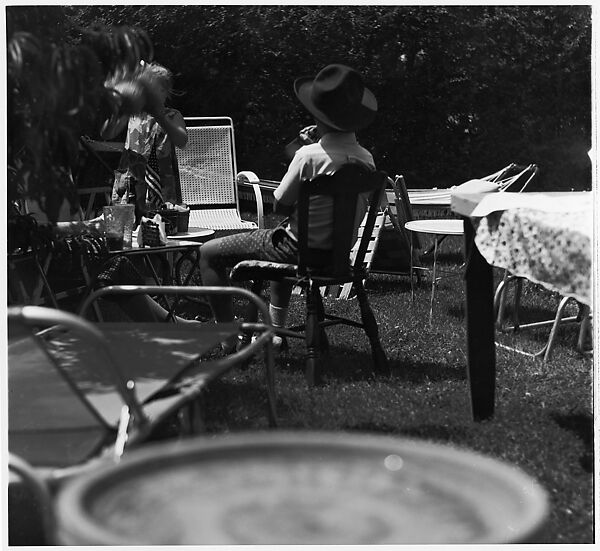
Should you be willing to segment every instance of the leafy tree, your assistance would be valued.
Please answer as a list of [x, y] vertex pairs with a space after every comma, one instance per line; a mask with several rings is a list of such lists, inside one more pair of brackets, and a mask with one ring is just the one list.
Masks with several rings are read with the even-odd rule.
[[176, 85], [184, 94], [173, 99], [175, 106], [187, 115], [227, 114], [235, 120], [239, 167], [254, 170], [264, 178], [280, 179], [287, 164], [282, 148], [310, 118], [294, 97], [292, 83], [297, 76], [313, 74], [330, 62], [346, 63], [359, 69], [378, 98], [380, 112], [374, 124], [360, 133], [359, 140], [374, 152], [378, 166], [392, 174], [403, 173], [410, 187], [444, 187], [494, 171], [511, 162], [541, 166], [540, 187], [547, 189], [590, 188], [590, 164], [586, 153], [590, 146], [591, 122], [591, 6], [423, 6], [203, 5], [199, 6], [73, 6], [68, 13], [80, 24], [136, 25], [147, 31], [155, 47], [156, 58], [176, 72]]
[[118, 73], [125, 74], [136, 68], [141, 57], [152, 58], [152, 47], [145, 33], [134, 28], [98, 29], [81, 29], [71, 25], [61, 7], [8, 7], [7, 12], [7, 119], [8, 195], [9, 205], [21, 198], [37, 199], [51, 221], [56, 221], [60, 207], [65, 198], [74, 206], [78, 203], [71, 175], [78, 161], [79, 137], [96, 126], [114, 110], [119, 109], [121, 101], [105, 84], [106, 79]]

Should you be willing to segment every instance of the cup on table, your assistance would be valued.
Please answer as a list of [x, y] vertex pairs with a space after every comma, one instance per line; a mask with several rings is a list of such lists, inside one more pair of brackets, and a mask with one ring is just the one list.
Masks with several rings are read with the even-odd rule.
[[107, 206], [103, 207], [103, 214], [105, 222], [105, 233], [107, 244], [109, 250], [121, 250], [125, 248], [131, 248], [132, 244], [132, 234], [135, 218], [135, 206], [132, 204], [122, 204], [118, 205]]
[[181, 205], [177, 205], [176, 208], [178, 215], [178, 220], [177, 224], [179, 233], [184, 233], [188, 232], [190, 211], [189, 207]]

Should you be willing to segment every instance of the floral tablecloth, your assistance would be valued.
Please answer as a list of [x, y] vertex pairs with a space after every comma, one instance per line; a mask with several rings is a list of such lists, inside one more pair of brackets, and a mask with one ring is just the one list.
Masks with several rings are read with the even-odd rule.
[[[508, 269], [511, 273], [539, 284], [591, 306], [592, 294], [592, 265], [593, 209], [592, 193], [575, 192], [571, 194], [518, 194], [522, 197], [501, 197], [509, 194], [497, 194], [488, 208], [482, 210], [483, 200], [471, 215], [473, 224], [476, 230], [475, 239], [476, 246], [489, 264]], [[499, 208], [504, 210], [495, 210], [493, 203]]]

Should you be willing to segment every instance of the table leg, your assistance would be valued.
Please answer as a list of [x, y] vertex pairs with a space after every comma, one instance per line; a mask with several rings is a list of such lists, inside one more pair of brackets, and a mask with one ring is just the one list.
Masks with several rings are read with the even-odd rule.
[[410, 247], [410, 271], [411, 293], [411, 304], [414, 304], [414, 279], [413, 281], [414, 273], [414, 263], [413, 240], [411, 236]]
[[432, 326], [433, 309], [434, 305], [435, 291], [437, 283], [436, 264], [437, 260], [438, 248], [438, 237], [436, 234], [434, 237], [434, 250], [432, 274], [432, 282], [430, 299], [430, 303], [429, 322]]
[[475, 231], [469, 218], [464, 218], [466, 271], [465, 269], [466, 291], [467, 360], [467, 374], [470, 388], [472, 415], [475, 422], [491, 418], [494, 412], [495, 386], [495, 363], [493, 273], [492, 268], [481, 255], [474, 242]]

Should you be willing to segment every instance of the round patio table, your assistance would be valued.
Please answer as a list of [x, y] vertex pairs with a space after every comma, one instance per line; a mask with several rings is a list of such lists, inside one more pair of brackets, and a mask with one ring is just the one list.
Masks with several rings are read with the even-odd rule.
[[537, 482], [515, 467], [477, 453], [418, 440], [355, 433], [279, 432], [249, 432], [156, 445], [125, 455], [120, 464], [83, 475], [65, 486], [57, 498], [60, 545], [159, 545], [242, 544], [275, 545], [292, 544], [410, 544], [510, 543], [534, 541], [548, 513], [547, 495]]
[[[458, 236], [464, 234], [464, 222], [460, 219], [424, 219], [405, 222], [405, 228], [412, 232], [428, 234], [434, 235], [432, 278], [429, 319], [431, 324], [433, 316], [433, 308], [435, 297], [435, 289], [441, 278], [437, 274], [437, 262], [439, 238], [449, 236]], [[414, 300], [414, 282], [412, 277], [413, 271], [416, 267], [413, 264], [413, 241], [411, 238], [411, 300]], [[424, 270], [425, 268], [419, 265], [418, 269]], [[452, 272], [451, 275], [456, 276], [457, 272]]]

